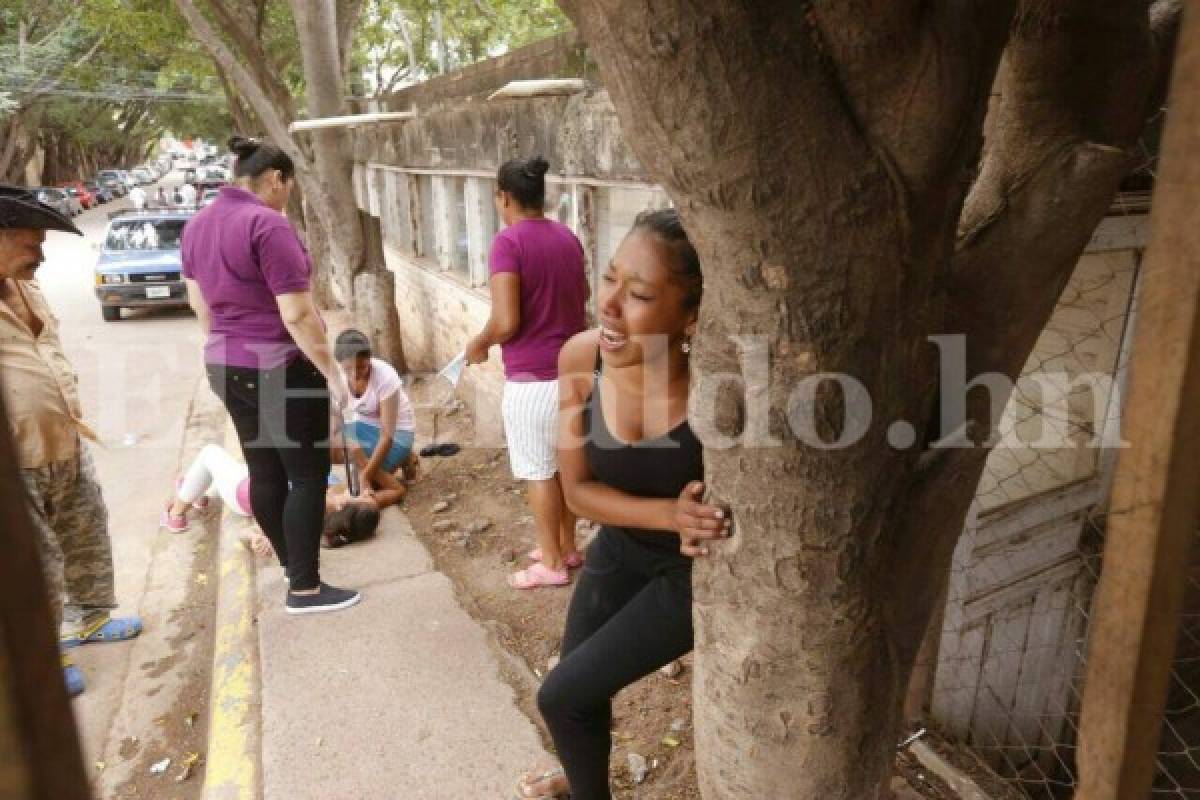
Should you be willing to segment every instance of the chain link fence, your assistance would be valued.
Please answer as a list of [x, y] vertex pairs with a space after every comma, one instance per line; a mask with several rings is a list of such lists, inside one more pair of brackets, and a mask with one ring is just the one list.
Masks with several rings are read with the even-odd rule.
[[[1052, 800], [1073, 797], [1077, 783], [1076, 757], [1092, 601], [1101, 571], [1105, 543], [1108, 490], [1119, 441], [1120, 398], [1128, 363], [1141, 244], [1136, 226], [1144, 223], [1157, 155], [1156, 140], [1148, 139], [1140, 149], [1141, 160], [1106, 222], [1108, 230], [1133, 231], [1124, 241], [1098, 236], [1083, 257], [1015, 387], [1000, 426], [1000, 443], [989, 459], [976, 499], [976, 510], [956, 551], [938, 647], [930, 713], [933, 728], [977, 759], [1016, 796]], [[1163, 728], [1153, 798], [1200, 798], [1200, 565], [1194, 557]]]

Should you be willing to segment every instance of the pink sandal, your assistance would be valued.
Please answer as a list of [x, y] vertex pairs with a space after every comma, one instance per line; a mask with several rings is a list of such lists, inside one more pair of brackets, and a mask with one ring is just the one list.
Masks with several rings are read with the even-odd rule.
[[512, 588], [525, 590], [543, 587], [559, 587], [569, 585], [570, 579], [568, 570], [554, 571], [548, 568], [543, 564], [538, 562], [525, 569], [512, 574], [508, 579], [508, 583]]
[[[569, 569], [578, 569], [584, 564], [584, 555], [580, 552], [576, 551], [564, 557], [564, 565]], [[528, 553], [528, 558], [535, 562], [543, 562], [543, 555], [540, 548], [536, 548]]]

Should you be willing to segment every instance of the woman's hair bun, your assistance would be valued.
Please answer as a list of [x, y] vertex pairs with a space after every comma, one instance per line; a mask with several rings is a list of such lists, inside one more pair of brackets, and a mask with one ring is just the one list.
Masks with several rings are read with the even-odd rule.
[[260, 142], [255, 139], [246, 137], [239, 135], [234, 135], [228, 141], [228, 148], [240, 158], [247, 158], [255, 153], [260, 146]]
[[525, 170], [529, 177], [536, 179], [543, 177], [549, 171], [549, 164], [541, 155], [532, 157], [528, 160], [526, 165]]

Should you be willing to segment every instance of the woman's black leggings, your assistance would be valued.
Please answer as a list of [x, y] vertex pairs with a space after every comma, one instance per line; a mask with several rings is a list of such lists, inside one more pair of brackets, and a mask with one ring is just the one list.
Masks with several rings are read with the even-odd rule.
[[301, 357], [282, 367], [266, 370], [209, 364], [208, 371], [209, 384], [223, 401], [233, 421], [248, 468], [250, 501], [255, 519], [270, 540], [294, 590], [314, 589], [319, 585], [319, 546], [324, 516], [327, 478], [331, 466], [329, 448], [330, 401], [326, 379], [308, 359]]
[[605, 527], [588, 549], [585, 564], [569, 605], [560, 663], [548, 674], [538, 694], [538, 706], [549, 729], [570, 786], [572, 800], [610, 800], [608, 772], [611, 746], [611, 699], [620, 689], [689, 652], [693, 646], [691, 606], [691, 560], [672, 549], [645, 544], [618, 530]]

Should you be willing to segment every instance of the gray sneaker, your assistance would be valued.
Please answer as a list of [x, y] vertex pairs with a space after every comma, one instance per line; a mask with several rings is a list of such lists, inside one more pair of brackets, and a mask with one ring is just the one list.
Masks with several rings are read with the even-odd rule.
[[362, 595], [356, 591], [343, 589], [331, 586], [322, 582], [316, 594], [306, 595], [295, 594], [289, 591], [286, 602], [286, 611], [290, 614], [308, 614], [338, 611], [348, 608], [358, 603]]

